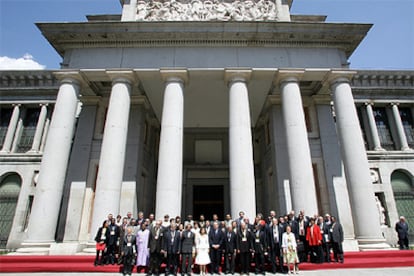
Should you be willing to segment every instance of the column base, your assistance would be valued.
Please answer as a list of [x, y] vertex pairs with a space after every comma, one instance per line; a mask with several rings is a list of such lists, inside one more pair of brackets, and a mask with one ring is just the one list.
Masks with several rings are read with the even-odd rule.
[[20, 248], [16, 250], [15, 255], [49, 255], [51, 246], [54, 242], [55, 241], [45, 242], [32, 242], [28, 241], [22, 243]]
[[356, 252], [360, 251], [358, 241], [356, 239], [352, 238], [345, 238], [343, 244], [342, 243], [344, 252]]
[[74, 255], [78, 253], [83, 251], [86, 247], [86, 244], [82, 244], [78, 242], [65, 242], [61, 243], [55, 243], [50, 246], [50, 250], [49, 255]]
[[358, 239], [359, 250], [362, 251], [381, 250], [387, 250], [391, 249], [391, 247], [388, 243], [387, 244], [385, 239]]
[[[87, 255], [92, 252], [95, 253], [95, 243], [82, 243], [74, 241], [75, 242], [65, 242], [61, 243], [51, 242], [25, 242], [20, 245], [23, 246], [15, 251], [12, 255], [68, 255], [85, 254]], [[87, 249], [91, 249], [88, 252]]]

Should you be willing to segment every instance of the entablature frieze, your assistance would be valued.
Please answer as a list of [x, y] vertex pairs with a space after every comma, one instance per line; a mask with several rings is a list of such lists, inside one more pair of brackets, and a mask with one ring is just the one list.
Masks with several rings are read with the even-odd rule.
[[385, 89], [405, 89], [414, 90], [414, 71], [358, 71], [358, 73], [353, 77], [351, 85], [352, 85], [354, 89]]
[[43, 70], [29, 71], [31, 70], [9, 71], [3, 70], [5, 71], [0, 71], [0, 90], [6, 90], [9, 88], [35, 89], [37, 90], [41, 89], [45, 90], [56, 89], [59, 87], [59, 83], [58, 79], [54, 75], [55, 71]]
[[339, 49], [345, 52], [347, 57], [351, 55], [371, 27], [371, 24], [348, 24], [313, 22], [287, 22], [265, 21], [242, 21], [238, 22], [232, 21], [228, 22], [216, 21], [195, 21], [189, 22], [177, 21], [132, 22], [126, 21], [122, 22], [103, 22], [65, 23], [38, 23], [37, 25], [48, 40], [63, 57], [67, 49], [98, 48], [129, 48], [184, 47], [283, 47], [298, 48], [302, 47]]

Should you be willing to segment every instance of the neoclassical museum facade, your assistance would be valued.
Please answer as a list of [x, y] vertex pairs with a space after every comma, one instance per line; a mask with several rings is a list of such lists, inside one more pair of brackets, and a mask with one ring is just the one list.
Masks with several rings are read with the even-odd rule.
[[337, 216], [344, 227], [346, 250], [389, 247], [396, 244], [395, 223], [403, 214], [414, 229], [414, 71], [350, 69], [348, 59], [371, 28], [371, 24], [326, 23], [326, 16], [289, 14], [292, 1], [176, 0], [122, 0], [122, 15], [89, 15], [85, 23], [38, 23], [37, 27], [62, 58], [61, 70], [0, 71], [0, 240], [2, 248], [15, 249], [21, 253], [57, 254], [87, 252], [97, 229], [109, 213], [125, 215], [128, 211], [154, 213], [157, 217], [193, 214], [197, 218], [200, 214], [225, 216], [229, 212], [234, 218], [242, 209], [252, 219], [257, 212], [284, 214], [291, 210], [304, 210], [307, 215], [330, 213]]

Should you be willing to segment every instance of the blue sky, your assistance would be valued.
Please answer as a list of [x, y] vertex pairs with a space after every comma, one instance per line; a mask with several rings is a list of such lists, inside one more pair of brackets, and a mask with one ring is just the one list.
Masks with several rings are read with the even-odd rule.
[[[370, 23], [375, 24], [366, 37], [350, 58], [351, 68], [360, 69], [414, 69], [414, 0], [294, 0], [291, 12], [295, 14], [320, 14], [328, 16], [327, 22]], [[0, 57], [7, 57], [13, 59], [19, 59], [28, 53], [37, 62], [43, 65], [48, 69], [58, 69], [61, 58], [43, 37], [34, 22], [79, 22], [86, 21], [86, 14], [121, 14], [121, 7], [118, 0], [0, 0]]]

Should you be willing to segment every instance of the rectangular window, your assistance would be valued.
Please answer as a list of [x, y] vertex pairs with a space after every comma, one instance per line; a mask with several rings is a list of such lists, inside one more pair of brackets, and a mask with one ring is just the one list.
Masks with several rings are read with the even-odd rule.
[[376, 124], [381, 145], [384, 149], [390, 150], [394, 150], [395, 148], [395, 144], [392, 137], [391, 133], [388, 119], [385, 107], [376, 107], [372, 109], [374, 114]]
[[23, 122], [23, 127], [19, 141], [16, 151], [18, 153], [23, 153], [29, 151], [32, 147], [33, 141], [40, 112], [40, 108], [30, 108], [26, 110], [26, 113]]
[[7, 132], [8, 128], [11, 118], [13, 110], [12, 108], [0, 108], [0, 149], [2, 148]]
[[399, 110], [405, 134], [407, 139], [408, 144], [412, 149], [414, 146], [414, 128], [412, 112], [411, 112], [410, 108], [404, 107], [400, 107]]

